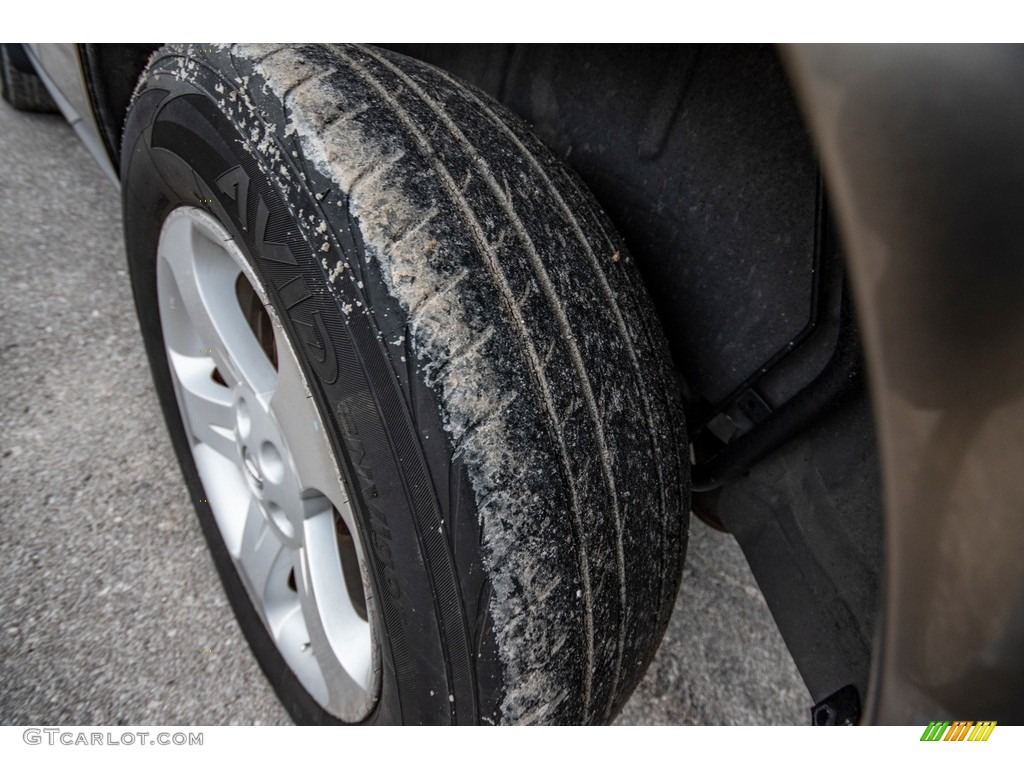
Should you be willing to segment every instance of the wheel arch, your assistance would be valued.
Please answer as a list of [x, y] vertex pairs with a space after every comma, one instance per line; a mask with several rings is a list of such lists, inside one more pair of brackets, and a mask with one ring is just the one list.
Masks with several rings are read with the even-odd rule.
[[115, 171], [120, 175], [120, 149], [125, 119], [132, 94], [150, 56], [160, 45], [153, 43], [134, 44], [81, 44], [77, 46], [88, 97], [104, 148]]

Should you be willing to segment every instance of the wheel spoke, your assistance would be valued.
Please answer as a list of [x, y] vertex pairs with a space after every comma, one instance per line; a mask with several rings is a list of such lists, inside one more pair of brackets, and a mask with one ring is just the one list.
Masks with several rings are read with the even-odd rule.
[[307, 626], [301, 609], [297, 604], [294, 608], [273, 632], [275, 642], [283, 657], [312, 697], [322, 706], [328, 707], [330, 699], [327, 682], [321, 670], [310, 641]]
[[191, 357], [170, 351], [169, 356], [172, 369], [179, 385], [178, 392], [183, 401], [183, 410], [187, 417], [187, 426], [193, 437], [228, 458], [235, 460], [237, 449], [234, 428], [235, 421], [230, 390], [217, 384], [212, 377], [214, 366], [212, 359], [204, 357]]
[[274, 534], [264, 517], [257, 501], [254, 497], [248, 506], [240, 547], [236, 558], [255, 596], [259, 598], [259, 607], [263, 608], [266, 601], [266, 595], [273, 571], [283, 553], [284, 545]]
[[[300, 603], [309, 634], [311, 647], [331, 692], [350, 690], [355, 686], [366, 691], [372, 678], [372, 663], [369, 625], [358, 617], [346, 589], [337, 549], [332, 510], [307, 518], [304, 529], [305, 546], [296, 561], [302, 577], [297, 580]], [[331, 702], [334, 707], [342, 702]]]
[[207, 496], [206, 500], [213, 514], [229, 552], [234, 558], [239, 553], [247, 511], [251, 496], [238, 470], [236, 462], [229, 459], [202, 442], [193, 446], [192, 450], [195, 464]]
[[[270, 392], [276, 374], [241, 311], [235, 291], [241, 270], [225, 249], [223, 244], [195, 225], [190, 216], [179, 216], [168, 223], [161, 237], [161, 254], [170, 270], [185, 314], [206, 355], [211, 356], [229, 384], [243, 383], [256, 393]], [[179, 349], [182, 354], [199, 354], [200, 350]]]
[[[274, 390], [269, 402], [269, 409], [288, 444], [299, 483], [303, 489], [315, 489], [327, 497], [342, 516], [348, 526], [355, 530], [349, 502], [326, 436], [322, 430], [322, 421], [293, 354], [279, 354], [278, 374]], [[276, 342], [279, 350], [289, 342], [275, 329]]]

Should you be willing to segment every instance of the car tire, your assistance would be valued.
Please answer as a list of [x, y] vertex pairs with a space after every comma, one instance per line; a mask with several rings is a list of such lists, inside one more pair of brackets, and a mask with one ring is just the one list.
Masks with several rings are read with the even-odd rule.
[[[603, 213], [573, 174], [503, 107], [437, 69], [380, 48], [317, 46], [166, 46], [154, 54], [134, 94], [125, 125], [121, 164], [126, 245], [136, 305], [155, 381], [176, 453], [226, 591], [252, 649], [292, 718], [301, 723], [602, 723], [612, 720], [637, 684], [659, 644], [676, 598], [687, 536], [689, 465], [677, 382], [661, 332], [635, 266]], [[336, 667], [348, 669], [341, 643], [324, 642], [335, 611], [348, 612], [349, 627], [361, 593], [369, 641], [356, 664], [368, 688], [342, 686]], [[284, 578], [299, 597], [310, 638], [275, 629]], [[293, 550], [290, 571], [274, 564], [245, 565], [248, 536]], [[319, 590], [311, 564], [318, 546], [341, 563], [332, 589]], [[259, 346], [275, 368], [261, 394], [257, 375], [240, 374]], [[262, 497], [274, 483], [270, 469], [286, 476], [291, 500], [276, 506]], [[291, 391], [291, 406], [254, 415], [253, 402]], [[338, 538], [308, 522], [332, 506]], [[328, 693], [305, 667], [296, 643], [320, 665]], [[268, 465], [249, 436], [261, 430], [275, 457]]]
[[57, 107], [42, 81], [32, 69], [20, 44], [0, 44], [0, 93], [5, 101], [17, 110], [39, 112], [58, 112]]

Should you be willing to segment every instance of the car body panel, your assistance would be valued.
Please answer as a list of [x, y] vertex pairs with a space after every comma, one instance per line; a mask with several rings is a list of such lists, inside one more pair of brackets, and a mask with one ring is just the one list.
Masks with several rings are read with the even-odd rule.
[[26, 54], [53, 97], [58, 107], [112, 183], [119, 187], [120, 182], [102, 141], [94, 113], [80, 56], [80, 47], [76, 44], [23, 44]]
[[788, 49], [787, 58], [816, 140], [846, 246], [864, 339], [879, 438], [886, 505], [884, 619], [876, 650], [868, 721], [885, 724], [925, 723], [935, 719], [1024, 720], [1024, 430], [1024, 219], [1018, 210], [1024, 195], [1024, 103], [1019, 92], [1024, 73], [1022, 48], [1010, 46], [813, 46]]

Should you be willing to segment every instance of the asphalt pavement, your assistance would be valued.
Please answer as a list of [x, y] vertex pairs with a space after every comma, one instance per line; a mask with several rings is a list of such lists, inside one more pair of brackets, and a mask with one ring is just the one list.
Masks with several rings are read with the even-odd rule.
[[[218, 583], [165, 431], [144, 354], [130, 294], [122, 242], [119, 195], [61, 117], [18, 113], [0, 102], [0, 724], [135, 725], [285, 724], [290, 722], [250, 653]], [[694, 520], [684, 580], [668, 633], [648, 673], [617, 721], [621, 724], [801, 724], [809, 721], [809, 697], [735, 540]]]

